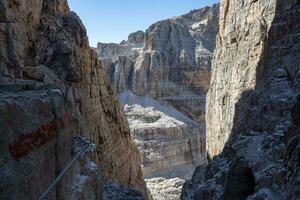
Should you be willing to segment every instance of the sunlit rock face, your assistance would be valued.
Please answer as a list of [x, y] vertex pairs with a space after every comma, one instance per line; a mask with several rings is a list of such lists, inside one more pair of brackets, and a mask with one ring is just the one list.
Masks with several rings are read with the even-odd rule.
[[142, 95], [146, 95], [156, 99], [162, 99], [168, 102], [181, 111], [195, 120], [200, 121], [203, 119], [205, 109], [203, 105], [207, 88], [209, 84], [210, 70], [212, 55], [215, 45], [215, 38], [218, 28], [218, 17], [219, 9], [218, 4], [214, 6], [192, 11], [185, 15], [158, 22], [149, 27], [145, 34], [145, 46], [143, 51], [137, 59], [135, 64], [130, 87], [135, 94]]
[[[192, 172], [197, 165], [205, 162], [205, 135], [204, 131], [205, 99], [209, 84], [212, 55], [215, 45], [215, 40], [218, 29], [219, 6], [217, 4], [212, 6], [192, 11], [188, 14], [158, 22], [150, 26], [143, 35], [139, 32], [133, 34], [125, 41], [120, 44], [103, 44], [99, 46], [116, 46], [118, 50], [105, 49], [101, 47], [97, 49], [100, 61], [106, 70], [112, 84], [117, 91], [130, 127], [132, 137], [140, 152], [144, 176], [150, 185], [149, 187], [156, 199], [179, 199], [179, 195], [183, 181], [192, 175]], [[153, 177], [163, 177], [159, 181], [161, 185], [166, 184], [167, 189], [159, 191], [152, 184], [158, 180], [151, 181]], [[167, 193], [175, 189], [174, 196], [167, 198]], [[177, 184], [172, 186], [170, 178], [178, 179]], [[144, 43], [137, 42], [143, 37]], [[123, 51], [125, 45], [128, 49]]]
[[128, 124], [111, 87], [104, 70], [101, 66], [96, 54], [89, 48], [86, 31], [80, 19], [75, 13], [70, 11], [66, 0], [34, 0], [28, 1], [0, 0], [0, 192], [0, 199], [23, 200], [37, 200], [55, 178], [74, 157], [74, 138], [79, 135], [87, 138], [96, 145], [95, 151], [87, 154], [70, 170], [48, 198], [53, 200], [64, 199], [80, 200], [87, 199], [95, 200], [101, 198], [102, 194], [106, 189], [105, 185], [110, 180], [118, 182], [120, 194], [126, 188], [131, 191], [137, 190], [134, 194], [147, 198], [146, 185], [143, 178], [138, 150], [131, 140]]
[[218, 5], [215, 6], [193, 11], [186, 15], [158, 22], [149, 27], [145, 35], [145, 46], [144, 50], [137, 60], [135, 66], [132, 78], [132, 83], [131, 87], [133, 92], [140, 95], [147, 95], [156, 98], [169, 98], [172, 100], [174, 96], [189, 96], [205, 94], [207, 88], [209, 83], [209, 78], [207, 79], [208, 83], [203, 83], [202, 87], [198, 84], [200, 81], [193, 77], [210, 68], [212, 54], [215, 44], [215, 37], [217, 32], [218, 14]]
[[[103, 43], [99, 42], [94, 50], [96, 51], [100, 60], [110, 59], [113, 62], [117, 60], [119, 56], [126, 56], [131, 58], [132, 59], [136, 58], [137, 55], [144, 45], [144, 41], [145, 33], [142, 31], [136, 31], [138, 32], [131, 33], [128, 37], [127, 41], [125, 41], [125, 40], [118, 44], [114, 43]], [[109, 64], [104, 66], [109, 67]]]
[[[142, 36], [137, 37], [141, 32], [134, 33], [135, 37], [131, 36], [128, 40], [118, 44], [98, 44], [101, 46], [117, 46], [118, 49], [129, 46], [125, 53], [121, 50], [110, 50], [110, 49], [99, 51], [102, 47], [98, 47], [97, 51], [102, 64], [106, 69], [112, 83], [116, 88], [117, 92], [121, 92], [125, 89], [130, 90], [135, 94], [142, 96], [148, 96], [155, 99], [160, 99], [168, 102], [194, 120], [204, 124], [205, 106], [205, 95], [209, 86], [210, 76], [210, 70], [212, 55], [215, 45], [215, 40], [218, 29], [218, 23], [219, 7], [217, 4], [210, 7], [206, 7], [202, 9], [192, 11], [188, 14], [158, 22], [150, 26], [146, 31], [144, 35], [144, 44], [135, 39], [132, 43], [130, 38], [142, 38]], [[139, 48], [142, 43], [144, 48]]]
[[[275, 1], [261, 1], [254, 3], [248, 2], [243, 5], [239, 4], [229, 7], [230, 1], [223, 1], [222, 5], [223, 12], [220, 16], [220, 28], [212, 71], [212, 79], [209, 92], [208, 91], [206, 120], [207, 130], [207, 149], [208, 153], [211, 157], [221, 152], [230, 135], [233, 124], [236, 106], [235, 105], [241, 97], [244, 91], [251, 90], [256, 87], [258, 72], [257, 68], [261, 62], [269, 30], [273, 21], [275, 8]], [[239, 16], [237, 19], [233, 15]]]
[[207, 112], [206, 116], [207, 128], [207, 151], [212, 160], [206, 165], [199, 166], [195, 171], [192, 180], [185, 184], [182, 195], [182, 199], [230, 200], [287, 199], [299, 199], [299, 132], [300, 76], [299, 72], [300, 54], [299, 44], [300, 12], [300, 1], [284, 0], [269, 0], [245, 1], [221, 0], [220, 30], [212, 68], [212, 77], [207, 99]]
[[124, 91], [118, 95], [124, 107], [124, 112], [127, 117], [131, 131], [131, 134], [140, 152], [143, 169], [144, 177], [148, 178], [160, 176], [172, 176], [172, 169], [179, 166], [185, 166], [178, 175], [185, 176], [195, 169], [193, 168], [204, 160], [205, 144], [205, 139], [202, 126], [189, 118], [182, 113], [165, 103], [146, 97], [140, 97], [135, 95], [128, 91]]

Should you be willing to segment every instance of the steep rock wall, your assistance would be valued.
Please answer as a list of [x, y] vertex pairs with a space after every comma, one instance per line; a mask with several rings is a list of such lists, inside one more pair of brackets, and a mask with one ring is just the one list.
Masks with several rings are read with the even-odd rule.
[[206, 108], [207, 110], [206, 120], [207, 130], [207, 151], [210, 156], [214, 156], [221, 152], [231, 132], [235, 110], [235, 105], [244, 91], [254, 89], [256, 85], [257, 67], [262, 58], [262, 54], [266, 44], [267, 35], [274, 17], [275, 5], [275, 1], [259, 1], [257, 2], [247, 1], [243, 3], [236, 1], [222, 1], [221, 6], [222, 11], [220, 17], [220, 29], [217, 38], [217, 44], [213, 62], [211, 82], [210, 88], [208, 92]]
[[207, 109], [207, 135], [208, 151], [211, 157], [215, 155], [213, 159], [207, 166], [203, 165], [198, 167], [193, 176], [192, 180], [185, 184], [182, 195], [182, 199], [247, 199], [251, 200], [266, 199], [299, 199], [299, 193], [299, 145], [299, 117], [299, 64], [300, 59], [299, 46], [299, 20], [300, 6], [299, 1], [290, 0], [286, 1], [281, 0], [267, 1], [263, 0], [253, 1], [222, 0], [221, 5], [220, 32], [218, 38], [218, 47], [215, 53], [215, 57]]
[[[103, 43], [99, 42], [97, 45], [97, 48], [94, 49], [97, 53], [100, 60], [107, 60], [107, 59], [113, 62], [117, 60], [119, 56], [124, 56], [129, 57], [132, 59], [136, 58], [137, 55], [143, 46], [144, 45], [144, 41], [145, 33], [142, 31], [137, 31], [129, 35], [127, 40], [125, 42], [125, 40], [118, 44], [114, 43]], [[111, 66], [106, 66], [109, 67]]]
[[[219, 5], [217, 4], [212, 6], [192, 11], [185, 15], [158, 22], [150, 26], [145, 34], [145, 46], [143, 51], [137, 59], [135, 64], [130, 87], [135, 94], [148, 96], [157, 99], [162, 99], [172, 104], [177, 108], [195, 120], [203, 122], [205, 110], [201, 105], [206, 94], [206, 90], [209, 84], [209, 78], [204, 78], [200, 75], [204, 75], [210, 76], [209, 72], [210, 70], [212, 55], [215, 45], [215, 36], [218, 30], [217, 26], [219, 11]], [[191, 110], [196, 110], [199, 112], [191, 112]]]
[[[119, 94], [122, 103], [124, 107], [124, 111], [129, 123], [132, 137], [140, 152], [144, 177], [147, 179], [155, 177], [163, 177], [168, 178], [176, 176], [181, 177], [187, 177], [191, 176], [191, 171], [193, 171], [194, 167], [204, 162], [205, 155], [205, 139], [203, 134], [198, 134], [204, 131], [200, 124], [195, 122], [177, 110], [170, 106], [163, 103], [147, 97], [140, 97], [133, 94], [128, 91], [126, 91]], [[176, 169], [181, 169], [180, 171], [176, 172]]]
[[[105, 44], [99, 43], [98, 51], [99, 59], [106, 69], [109, 79], [118, 93], [129, 123], [132, 137], [140, 152], [143, 172], [151, 191], [156, 199], [179, 199], [179, 191], [185, 179], [189, 178], [194, 168], [200, 163], [204, 163], [206, 159], [205, 150], [204, 118], [205, 114], [205, 98], [210, 79], [210, 70], [212, 55], [215, 45], [215, 39], [218, 29], [219, 4], [191, 11], [187, 14], [155, 23], [148, 28], [144, 35], [144, 44], [141, 49], [129, 38], [136, 38], [138, 32], [131, 34], [127, 41], [117, 44], [107, 44], [107, 47], [113, 46], [120, 50], [113, 51], [109, 48], [99, 48]], [[120, 52], [124, 46], [133, 47], [130, 52]], [[158, 189], [159, 185], [166, 186], [162, 189]], [[171, 192], [172, 196], [168, 197]]]
[[[219, 4], [192, 11], [188, 14], [161, 21], [154, 24], [149, 27], [144, 35], [144, 41], [143, 48], [131, 48], [131, 51], [126, 53], [122, 52], [117, 53], [98, 47], [97, 51], [101, 62], [105, 67], [112, 83], [116, 88], [117, 92], [121, 92], [124, 90], [131, 90], [134, 94], [142, 96], [148, 96], [152, 98], [167, 101], [175, 107], [193, 119], [204, 124], [205, 106], [205, 96], [208, 88], [210, 77], [210, 70], [212, 55], [215, 45], [215, 38], [218, 28]], [[127, 41], [120, 44], [98, 44], [109, 46], [116, 46], [120, 49], [131, 44], [139, 46], [137, 43], [131, 42], [130, 38], [136, 38], [139, 32], [135, 32]], [[136, 39], [133, 41], [140, 41]]]
[[118, 182], [124, 186], [130, 186], [140, 191], [147, 199], [147, 192], [140, 165], [139, 155], [137, 149], [131, 142], [129, 130], [126, 120], [120, 109], [118, 101], [94, 52], [89, 48], [85, 28], [76, 14], [69, 11], [66, 0], [46, 0], [14, 1], [0, 0], [0, 114], [0, 139], [1, 143], [0, 164], [0, 199], [38, 199], [39, 195], [44, 191], [55, 177], [72, 158], [74, 149], [73, 138], [79, 135], [86, 137], [96, 144], [96, 150], [83, 158], [66, 176], [49, 198], [54, 199], [99, 199], [104, 189], [103, 185], [109, 180]]

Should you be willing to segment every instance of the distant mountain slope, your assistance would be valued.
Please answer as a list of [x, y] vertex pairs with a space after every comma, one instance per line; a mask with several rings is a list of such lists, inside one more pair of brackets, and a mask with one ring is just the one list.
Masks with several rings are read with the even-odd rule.
[[[144, 32], [139, 31], [130, 35], [127, 40], [119, 44], [107, 44], [99, 43], [97, 50], [99, 59], [104, 67], [113, 86], [118, 93], [126, 116], [129, 122], [132, 137], [140, 152], [144, 176], [155, 198], [173, 199], [179, 199], [183, 180], [190, 177], [195, 167], [206, 160], [204, 123], [205, 107], [205, 99], [210, 79], [210, 71], [212, 56], [215, 45], [215, 40], [218, 28], [219, 4], [195, 10], [187, 14], [158, 22], [152, 25]], [[154, 185], [156, 182], [167, 187], [160, 191]], [[167, 198], [169, 190], [175, 195]], [[171, 185], [172, 180], [176, 180], [176, 186]]]
[[[207, 7], [192, 11], [185, 15], [157, 22], [149, 27], [144, 34], [141, 31], [131, 34], [128, 40], [124, 41], [120, 44], [105, 44], [99, 43], [97, 51], [100, 59], [113, 85], [119, 93], [124, 90], [131, 90], [134, 94], [141, 95], [145, 95], [157, 99], [162, 98], [170, 103], [179, 110], [195, 120], [204, 123], [204, 116], [205, 112], [204, 103], [205, 95], [208, 88], [210, 77], [210, 70], [212, 55], [215, 45], [215, 40], [218, 28], [219, 5], [216, 4], [211, 7]], [[143, 44], [140, 40], [144, 37]], [[107, 45], [107, 48], [102, 47]], [[175, 96], [180, 98], [173, 98]]]

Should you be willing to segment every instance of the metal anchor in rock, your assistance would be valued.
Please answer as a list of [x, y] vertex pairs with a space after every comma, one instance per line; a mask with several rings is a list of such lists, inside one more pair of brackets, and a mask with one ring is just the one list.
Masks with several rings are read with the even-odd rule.
[[52, 182], [44, 193], [42, 193], [38, 200], [43, 200], [47, 199], [52, 190], [56, 188], [57, 185], [63, 177], [71, 168], [80, 157], [80, 156], [89, 151], [92, 151], [96, 149], [96, 145], [92, 143], [88, 140], [85, 138], [79, 136], [79, 137], [74, 138], [75, 146], [76, 147], [74, 151], [75, 155], [75, 156], [66, 166], [60, 173], [54, 181]]

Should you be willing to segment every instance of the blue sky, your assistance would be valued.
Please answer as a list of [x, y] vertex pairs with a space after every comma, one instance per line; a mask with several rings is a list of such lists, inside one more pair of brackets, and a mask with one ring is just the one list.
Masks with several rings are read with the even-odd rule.
[[82, 20], [87, 30], [91, 47], [92, 46], [96, 46], [97, 42], [114, 42], [118, 43], [127, 38], [129, 34], [138, 30], [145, 30], [152, 24], [157, 21], [184, 14], [191, 10], [200, 8], [218, 2], [218, 0], [68, 0], [70, 8], [78, 14]]

